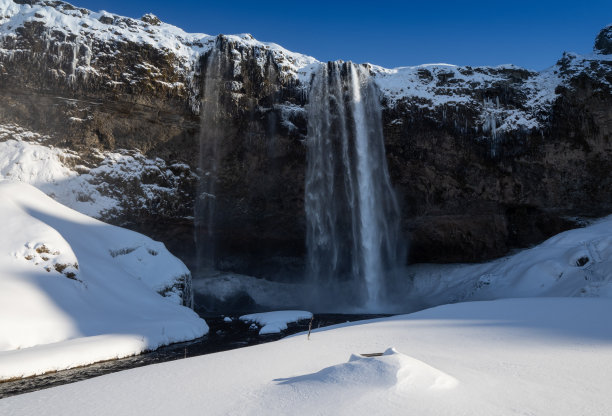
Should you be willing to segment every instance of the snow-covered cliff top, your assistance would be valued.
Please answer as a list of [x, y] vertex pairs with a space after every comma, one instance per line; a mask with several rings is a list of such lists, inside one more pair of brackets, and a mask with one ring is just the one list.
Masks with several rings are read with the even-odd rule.
[[[34, 23], [42, 23], [49, 31], [58, 31], [68, 36], [73, 35], [83, 42], [93, 39], [104, 42], [132, 43], [149, 45], [175, 55], [184, 68], [190, 68], [198, 57], [214, 46], [217, 37], [201, 33], [188, 33], [175, 26], [161, 22], [156, 16], [147, 13], [140, 20], [121, 16], [104, 11], [94, 12], [83, 8], [79, 8], [65, 2], [49, 0], [34, 1], [29, 4], [23, 1], [0, 0], [0, 35], [5, 36], [16, 36], [18, 28]], [[248, 46], [271, 51], [277, 60], [285, 62], [286, 70], [295, 73], [301, 68], [315, 62], [315, 59], [298, 53], [291, 52], [274, 43], [258, 42], [250, 34], [226, 35], [228, 40]]]
[[[445, 64], [433, 64], [390, 69], [368, 64], [372, 74], [390, 106], [403, 102], [420, 109], [434, 111], [452, 106], [470, 106], [480, 117], [475, 123], [480, 131], [494, 139], [498, 133], [513, 130], [528, 130], [542, 126], [557, 95], [557, 87], [579, 72], [590, 72], [602, 80], [602, 86], [610, 90], [610, 84], [600, 73], [609, 73], [612, 49], [612, 24], [601, 31], [596, 41], [595, 54], [588, 56], [565, 54], [557, 64], [544, 71], [536, 72], [510, 65], [494, 67], [462, 67]], [[139, 19], [124, 17], [104, 11], [94, 12], [59, 1], [47, 0], [0, 0], [0, 57], [13, 53], [21, 46], [16, 41], [24, 31], [19, 29], [35, 25], [44, 26], [42, 37], [48, 50], [50, 43], [73, 45], [72, 66], [59, 75], [72, 80], [79, 74], [97, 73], [102, 67], [112, 65], [106, 57], [120, 53], [120, 44], [144, 45], [160, 50], [181, 77], [163, 75], [159, 64], [145, 57], [138, 64], [118, 70], [114, 67], [106, 76], [106, 85], [112, 86], [133, 84], [145, 80], [154, 81], [154, 88], [163, 85], [170, 88], [183, 88], [189, 83], [198, 59], [216, 44], [218, 37], [200, 33], [187, 33], [180, 28], [161, 22], [155, 15], [148, 14]], [[262, 70], [270, 53], [284, 76], [297, 80], [305, 89], [313, 74], [322, 65], [315, 58], [286, 50], [277, 44], [260, 42], [248, 34], [223, 35], [225, 40], [245, 49], [257, 51], [253, 55]], [[517, 93], [515, 100], [504, 100], [494, 93], [509, 86]], [[239, 61], [244, 58], [240, 51], [235, 51], [233, 59]], [[63, 50], [53, 51], [62, 59]]]

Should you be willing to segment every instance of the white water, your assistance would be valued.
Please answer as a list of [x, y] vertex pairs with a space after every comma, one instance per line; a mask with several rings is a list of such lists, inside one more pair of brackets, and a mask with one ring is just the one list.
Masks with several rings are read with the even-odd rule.
[[399, 233], [400, 213], [387, 170], [378, 93], [366, 70], [362, 67], [349, 63], [330, 62], [317, 73], [312, 83], [308, 108], [308, 165], [306, 177], [305, 198], [307, 225], [308, 270], [311, 281], [316, 285], [315, 302], [324, 308], [329, 305], [340, 306], [344, 304], [371, 311], [384, 310], [388, 295], [386, 290], [393, 271], [403, 262]]
[[357, 166], [359, 194], [359, 206], [361, 234], [361, 242], [363, 253], [363, 273], [366, 281], [367, 297], [367, 306], [374, 307], [379, 303], [381, 281], [383, 274], [380, 249], [381, 240], [379, 236], [380, 230], [376, 221], [376, 201], [372, 196], [374, 192], [374, 178], [372, 173], [373, 169], [369, 149], [369, 139], [370, 133], [368, 128], [364, 103], [361, 96], [361, 88], [359, 76], [354, 65], [350, 65], [350, 71], [352, 95], [351, 100], [355, 129], [355, 143], [357, 158]]

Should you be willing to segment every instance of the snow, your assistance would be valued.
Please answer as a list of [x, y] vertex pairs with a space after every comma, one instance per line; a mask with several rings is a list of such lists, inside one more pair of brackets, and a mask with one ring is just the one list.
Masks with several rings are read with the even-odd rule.
[[[439, 307], [411, 314], [315, 330], [308, 339], [304, 333], [277, 342], [133, 369], [84, 381], [0, 400], [0, 413], [4, 415], [61, 414], [66, 416], [99, 414], [200, 415], [204, 408], [207, 415], [331, 414], [344, 415], [398, 414], [431, 415], [575, 415], [579, 414], [606, 415], [612, 407], [612, 397], [609, 393], [612, 368], [612, 301], [594, 298], [533, 298], [464, 303]], [[386, 353], [380, 357], [362, 357], [363, 353]]]
[[276, 311], [260, 313], [255, 313], [241, 316], [239, 319], [248, 323], [250, 322], [255, 323], [261, 326], [259, 333], [261, 335], [279, 333], [282, 331], [287, 329], [287, 324], [297, 322], [301, 320], [309, 320], [313, 318], [313, 314], [307, 311], [293, 310], [286, 310], [284, 311]]
[[[446, 64], [428, 64], [419, 66], [388, 69], [371, 65], [371, 70], [377, 84], [392, 107], [403, 100], [422, 109], [433, 111], [439, 108], [444, 110], [468, 105], [478, 109], [481, 117], [473, 122], [495, 142], [499, 133], [505, 133], [517, 130], [524, 131], [542, 128], [542, 123], [556, 97], [555, 89], [563, 80], [554, 68], [540, 72], [532, 72], [509, 64], [495, 67], [462, 67]], [[526, 104], [520, 108], [509, 104], [500, 105], [499, 97], [493, 96], [483, 99], [473, 92], [488, 89], [494, 89], [498, 85], [510, 82], [513, 73], [521, 73], [525, 78], [519, 88], [526, 94]]]
[[[81, 42], [94, 37], [100, 41], [130, 42], [150, 45], [171, 52], [184, 62], [195, 59], [205, 49], [201, 42], [211, 36], [197, 33], [189, 34], [174, 26], [167, 24], [151, 25], [140, 20], [118, 16], [104, 11], [94, 12], [81, 8], [75, 8], [66, 3], [58, 7], [52, 7], [41, 4], [17, 4], [10, 0], [0, 0], [0, 14], [5, 18], [0, 21], [0, 32], [7, 34], [15, 33], [15, 30], [26, 22], [38, 21], [44, 23], [46, 27], [55, 29], [67, 34], [76, 34]], [[111, 18], [112, 24], [103, 23], [99, 20], [103, 17]]]
[[[94, 216], [99, 216], [104, 212], [117, 206], [117, 201], [102, 195], [86, 180], [74, 170], [67, 166], [67, 161], [80, 159], [72, 152], [22, 140], [10, 139], [0, 143], [0, 179], [8, 179], [20, 181], [34, 185], [59, 201], [87, 215]], [[0, 131], [7, 132], [6, 126], [0, 126]]]
[[[132, 208], [136, 208], [135, 203], [144, 209], [162, 197], [174, 195], [178, 191], [181, 175], [190, 174], [189, 166], [182, 164], [176, 164], [169, 166], [161, 159], [149, 159], [137, 151], [120, 150], [113, 152], [101, 152], [93, 150], [91, 154], [93, 162], [85, 162], [76, 152], [45, 144], [49, 137], [27, 130], [15, 124], [0, 124], [0, 179], [18, 180], [35, 186], [59, 202], [89, 216], [100, 218], [109, 213], [122, 211], [123, 199], [131, 197], [123, 192], [124, 188], [116, 185], [139, 183], [140, 198], [131, 198]], [[142, 176], [159, 178], [169, 186], [164, 187], [153, 183], [142, 183]], [[175, 168], [178, 173], [174, 174], [168, 167]]]
[[183, 263], [168, 252], [163, 244], [137, 233], [97, 221], [57, 203], [32, 186], [19, 182], [0, 180], [0, 228], [4, 236], [0, 241], [0, 380], [39, 374], [136, 354], [167, 344], [200, 337], [208, 331], [207, 324], [191, 310], [179, 304], [191, 300], [181, 298], [183, 285], [189, 285], [190, 273]]
[[288, 384], [300, 390], [309, 388], [323, 390], [327, 385], [340, 386], [344, 389], [364, 389], [363, 394], [367, 394], [373, 390], [381, 390], [394, 389], [398, 391], [411, 392], [418, 390], [425, 392], [429, 390], [442, 390], [451, 389], [457, 386], [458, 382], [455, 378], [436, 369], [421, 361], [401, 353], [394, 348], [389, 348], [384, 352], [372, 357], [359, 354], [351, 354], [348, 362], [325, 368], [317, 373], [277, 380], [282, 384]]
[[405, 288], [407, 303], [416, 309], [453, 302], [472, 300], [484, 300], [514, 297], [534, 297], [538, 296], [559, 297], [601, 297], [612, 298], [612, 215], [582, 228], [567, 231], [557, 235], [534, 247], [495, 261], [479, 264], [432, 265], [428, 264], [408, 266], [407, 277], [412, 283]]
[[[6, 37], [15, 36], [17, 28], [21, 27], [28, 22], [42, 22], [48, 30], [47, 40], [51, 38], [51, 30], [76, 37], [74, 45], [83, 46], [89, 51], [88, 59], [75, 59], [70, 76], [74, 77], [77, 72], [91, 72], [96, 73], [96, 69], [91, 67], [93, 59], [95, 65], [96, 56], [91, 56], [92, 40], [103, 42], [109, 45], [128, 42], [152, 46], [176, 57], [175, 68], [182, 74], [193, 74], [196, 62], [200, 56], [210, 50], [215, 44], [216, 36], [199, 33], [187, 33], [178, 27], [161, 22], [154, 24], [150, 24], [152, 15], [145, 15], [143, 20], [120, 16], [102, 10], [95, 12], [82, 8], [76, 8], [66, 3], [58, 2], [56, 7], [46, 5], [42, 2], [37, 4], [17, 4], [10, 0], [0, 0], [0, 32]], [[297, 71], [317, 61], [313, 57], [289, 51], [274, 43], [256, 41], [250, 34], [225, 35], [229, 41], [237, 42], [249, 48], [253, 47], [269, 51], [275, 58], [281, 70], [293, 77], [297, 77]], [[2, 44], [0, 40], [0, 54], [12, 54], [11, 50], [2, 49]], [[112, 47], [99, 51], [111, 54], [115, 53]], [[262, 53], [259, 58], [262, 68], [266, 58]], [[131, 74], [124, 74], [127, 81], [131, 80]], [[180, 82], [173, 87], [183, 87]], [[152, 70], [158, 69], [151, 65]]]

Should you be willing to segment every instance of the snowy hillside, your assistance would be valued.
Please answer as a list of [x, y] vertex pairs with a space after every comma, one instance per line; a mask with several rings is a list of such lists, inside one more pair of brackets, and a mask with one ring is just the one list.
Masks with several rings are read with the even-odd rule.
[[[466, 303], [439, 307], [417, 313], [362, 323], [315, 330], [308, 339], [302, 334], [271, 343], [129, 370], [59, 387], [0, 400], [0, 413], [5, 415], [60, 414], [65, 416], [91, 414], [201, 415], [203, 411], [208, 415], [390, 415], [550, 415], [607, 415], [612, 407], [612, 397], [609, 393], [612, 368], [612, 303], [606, 299], [585, 299], [539, 298]], [[365, 353], [385, 353], [379, 356], [363, 357]]]
[[0, 228], [4, 236], [0, 240], [0, 380], [42, 373], [135, 354], [166, 344], [201, 337], [209, 328], [193, 311], [181, 305], [181, 296], [190, 296], [190, 273], [183, 263], [169, 253], [162, 244], [140, 234], [103, 223], [64, 207], [31, 186], [18, 182], [0, 180]]

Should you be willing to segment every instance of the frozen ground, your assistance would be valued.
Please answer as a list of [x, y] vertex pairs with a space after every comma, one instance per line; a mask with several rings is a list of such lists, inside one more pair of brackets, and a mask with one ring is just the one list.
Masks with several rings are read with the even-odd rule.
[[191, 310], [179, 305], [191, 299], [182, 299], [185, 283], [189, 289], [190, 273], [183, 263], [168, 252], [163, 244], [137, 233], [100, 222], [57, 203], [32, 186], [19, 182], [0, 180], [0, 298], [0, 380], [43, 373], [136, 354], [166, 344], [200, 337], [208, 331], [207, 324]]
[[[412, 314], [381, 319], [362, 324], [342, 325], [313, 332], [309, 340], [302, 334], [267, 344], [130, 370], [59, 387], [0, 400], [0, 413], [7, 416], [39, 414], [86, 415], [108, 414], [187, 415], [259, 415], [282, 414], [302, 415], [323, 414], [352, 415], [393, 414], [434, 415], [607, 415], [612, 405], [611, 385], [612, 361], [612, 301], [596, 298], [531, 298], [465, 303], [442, 306]], [[358, 354], [384, 352], [382, 356], [367, 358]]]

